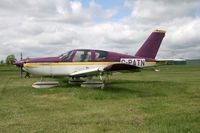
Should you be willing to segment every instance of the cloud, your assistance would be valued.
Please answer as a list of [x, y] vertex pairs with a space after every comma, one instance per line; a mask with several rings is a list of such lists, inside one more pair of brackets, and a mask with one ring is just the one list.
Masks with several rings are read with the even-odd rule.
[[[200, 2], [196, 0], [181, 0], [175, 1], [161, 0], [155, 1], [151, 0], [145, 1], [139, 1], [125, 0], [123, 5], [107, 8], [97, 2], [99, 1], [91, 0], [89, 1], [88, 6], [83, 6], [82, 1], [74, 0], [49, 0], [48, 2], [44, 0], [2, 0], [0, 4], [0, 59], [4, 59], [9, 54], [19, 55], [22, 51], [25, 57], [44, 56], [54, 56], [75, 48], [90, 48], [108, 50], [125, 53], [134, 54], [141, 45], [150, 34], [154, 30], [158, 28], [165, 29], [167, 32], [157, 58], [170, 58], [174, 57], [189, 58], [200, 58], [199, 50], [200, 38], [199, 40], [200, 32], [200, 21], [198, 5], [200, 5]], [[112, 16], [117, 16], [122, 8], [130, 11], [130, 13], [125, 16], [121, 16], [118, 20], [114, 21]]]
[[113, 16], [118, 12], [117, 8], [109, 9], [103, 9], [102, 6], [96, 3], [95, 0], [91, 0], [89, 4], [89, 7], [88, 12], [92, 14], [93, 17], [101, 19], [100, 18], [108, 19], [113, 17], [111, 16]]
[[157, 58], [170, 58], [174, 57], [183, 58], [200, 58], [200, 54], [198, 52], [200, 41], [199, 37], [200, 33], [197, 29], [199, 29], [200, 23], [200, 17], [199, 19], [200, 11], [198, 5], [200, 5], [200, 2], [196, 0], [187, 1], [187, 0], [170, 1], [164, 0], [152, 1], [154, 0], [142, 1], [133, 1], [127, 0], [123, 5], [131, 10], [131, 14], [123, 19], [124, 23], [129, 24], [132, 28], [136, 27], [139, 30], [143, 30], [146, 32], [151, 32], [148, 30], [152, 30], [156, 28], [160, 28], [166, 30], [167, 32], [160, 49]]
[[180, 0], [174, 1], [160, 0], [156, 1], [152, 0], [145, 1], [136, 0], [138, 1], [126, 1], [125, 6], [127, 6], [132, 10], [131, 14], [131, 18], [134, 19], [135, 19], [140, 22], [147, 22], [147, 21], [152, 23], [159, 22], [159, 23], [164, 22], [183, 17], [191, 16], [195, 16], [197, 11], [199, 11], [199, 9], [200, 1], [194, 0], [189, 1], [187, 0]]

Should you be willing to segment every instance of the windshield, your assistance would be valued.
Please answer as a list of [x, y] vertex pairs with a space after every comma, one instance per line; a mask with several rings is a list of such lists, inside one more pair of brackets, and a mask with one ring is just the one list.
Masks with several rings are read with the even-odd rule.
[[58, 57], [63, 61], [65, 61], [69, 60], [70, 57], [72, 53], [72, 51], [68, 51], [68, 52], [62, 54]]

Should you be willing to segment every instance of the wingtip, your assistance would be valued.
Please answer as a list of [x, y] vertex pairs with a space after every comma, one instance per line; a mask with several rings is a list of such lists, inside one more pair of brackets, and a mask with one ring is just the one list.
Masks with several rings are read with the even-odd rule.
[[152, 32], [162, 33], [165, 33], [167, 31], [163, 30], [157, 29]]

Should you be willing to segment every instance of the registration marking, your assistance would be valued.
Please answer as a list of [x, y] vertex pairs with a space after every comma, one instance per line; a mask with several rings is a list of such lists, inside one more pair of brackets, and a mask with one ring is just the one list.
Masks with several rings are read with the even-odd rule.
[[143, 67], [145, 64], [145, 59], [129, 58], [121, 58], [120, 61], [120, 63], [125, 64], [133, 65], [139, 67]]

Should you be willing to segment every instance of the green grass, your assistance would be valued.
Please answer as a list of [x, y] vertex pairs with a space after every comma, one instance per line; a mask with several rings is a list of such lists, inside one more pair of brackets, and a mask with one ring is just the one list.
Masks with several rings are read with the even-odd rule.
[[104, 90], [98, 89], [81, 88], [78, 86], [72, 86], [68, 85], [65, 78], [58, 78], [61, 84], [59, 87], [48, 89], [35, 89], [31, 87], [32, 83], [37, 81], [40, 79], [37, 75], [29, 79], [21, 79], [17, 68], [10, 66], [0, 66], [0, 132], [4, 133], [9, 132], [19, 133], [26, 132], [30, 133], [37, 132], [47, 132], [52, 133], [56, 132], [60, 133], [64, 132], [75, 133], [88, 133], [95, 132], [99, 133], [103, 132], [114, 133], [119, 132], [136, 133], [140, 132], [145, 133], [183, 133], [196, 133], [200, 132], [200, 66], [197, 65], [193, 66], [185, 65], [187, 66], [162, 66], [159, 72], [149, 71], [145, 71], [138, 73], [114, 74], [108, 82]]

